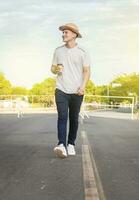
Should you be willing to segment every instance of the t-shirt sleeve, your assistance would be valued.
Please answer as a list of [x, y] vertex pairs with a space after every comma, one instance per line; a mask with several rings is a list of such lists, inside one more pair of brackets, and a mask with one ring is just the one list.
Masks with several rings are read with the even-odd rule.
[[57, 65], [57, 50], [55, 49], [52, 60], [52, 65]]
[[90, 55], [88, 51], [85, 51], [83, 62], [83, 67], [90, 67], [91, 65], [91, 60]]

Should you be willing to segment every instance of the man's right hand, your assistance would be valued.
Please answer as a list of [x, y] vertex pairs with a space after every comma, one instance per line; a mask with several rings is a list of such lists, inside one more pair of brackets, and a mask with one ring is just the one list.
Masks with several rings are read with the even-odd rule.
[[61, 71], [61, 68], [59, 66], [53, 65], [52, 65], [51, 69], [52, 73], [57, 74]]
[[52, 73], [56, 74], [60, 71], [59, 70], [56, 65], [52, 65], [51, 68]]

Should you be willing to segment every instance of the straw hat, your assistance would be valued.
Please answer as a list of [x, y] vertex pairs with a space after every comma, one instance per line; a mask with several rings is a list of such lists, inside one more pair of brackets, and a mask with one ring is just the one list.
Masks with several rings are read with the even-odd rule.
[[59, 30], [63, 31], [64, 30], [70, 30], [75, 33], [76, 33], [78, 38], [82, 38], [82, 36], [79, 32], [79, 30], [77, 26], [75, 24], [71, 23], [68, 23], [59, 27]]

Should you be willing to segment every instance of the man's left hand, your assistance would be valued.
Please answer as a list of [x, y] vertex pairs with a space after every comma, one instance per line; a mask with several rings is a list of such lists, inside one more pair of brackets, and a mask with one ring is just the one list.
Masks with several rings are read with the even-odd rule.
[[82, 87], [79, 87], [76, 93], [77, 94], [80, 96], [80, 95], [84, 95], [85, 89], [85, 88], [81, 86]]

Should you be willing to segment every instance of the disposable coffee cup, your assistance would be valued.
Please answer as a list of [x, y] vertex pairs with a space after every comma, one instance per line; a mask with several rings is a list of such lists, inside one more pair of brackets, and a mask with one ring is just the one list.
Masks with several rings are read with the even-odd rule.
[[63, 64], [57, 64], [57, 66], [59, 70], [60, 73], [62, 73], [64, 67]]

